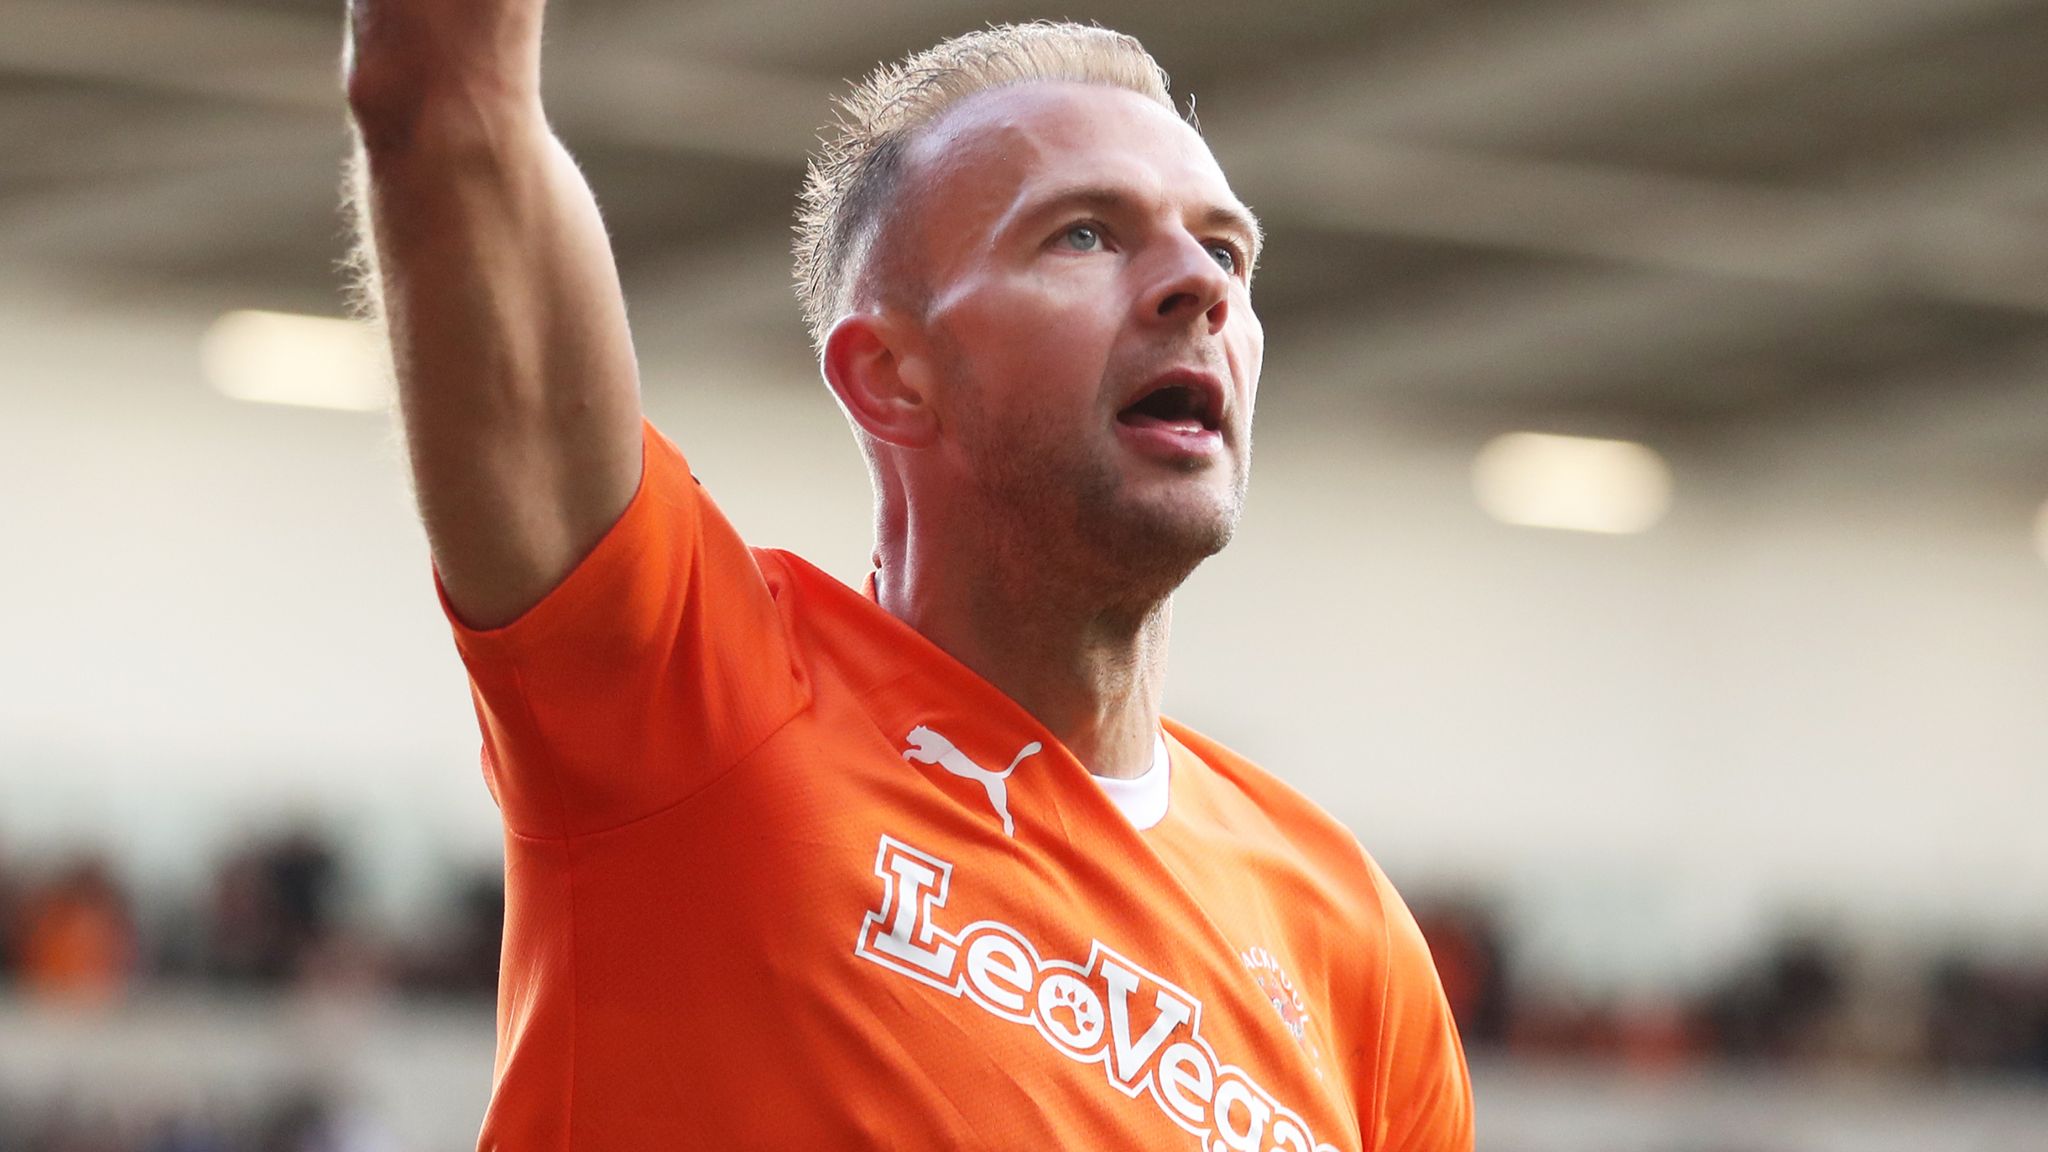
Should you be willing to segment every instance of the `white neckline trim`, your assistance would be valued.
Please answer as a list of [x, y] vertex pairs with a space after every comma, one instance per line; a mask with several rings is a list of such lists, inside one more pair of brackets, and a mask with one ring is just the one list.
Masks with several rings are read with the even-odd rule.
[[1146, 772], [1131, 780], [1091, 776], [1128, 821], [1139, 831], [1147, 830], [1161, 822], [1167, 813], [1170, 799], [1170, 760], [1164, 736], [1156, 734], [1153, 764]]

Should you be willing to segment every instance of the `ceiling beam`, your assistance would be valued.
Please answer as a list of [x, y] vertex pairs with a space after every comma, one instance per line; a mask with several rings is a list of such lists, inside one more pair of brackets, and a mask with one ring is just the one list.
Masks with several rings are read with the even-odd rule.
[[1797, 3], [1611, 0], [1567, 8], [1522, 4], [1502, 6], [1467, 21], [1448, 23], [1424, 42], [1401, 41], [1399, 50], [1287, 75], [1284, 88], [1262, 103], [1266, 119], [1360, 137], [1452, 140], [1480, 146], [1536, 142], [1552, 134], [1641, 118], [1657, 109], [1685, 106], [1926, 38], [1944, 28], [2038, 9], [2038, 0], [1801, 0]]
[[1884, 296], [1910, 295], [2048, 315], [2048, 225], [1970, 210], [1969, 181], [1956, 207], [1941, 201], [1958, 189], [1936, 178], [1923, 190], [1911, 180], [1857, 197], [1824, 198], [1624, 179], [1610, 187], [1610, 175], [1519, 164], [1481, 174], [1466, 162], [1425, 162], [1413, 156], [1344, 157], [1325, 149], [1315, 171], [1253, 164], [1238, 169], [1266, 174], [1258, 193], [1294, 200], [1282, 215], [1334, 229], [1484, 243], [1614, 262], [1613, 266], [1471, 281], [1425, 310], [1364, 317], [1329, 329], [1306, 358], [1356, 378], [1365, 393], [1486, 397], [1556, 395], [1561, 382], [1674, 377], [1736, 402], [1753, 382], [1700, 380], [1697, 364], [1714, 351], [1784, 339]]
[[[1991, 147], [1880, 189], [1839, 196], [1757, 189], [1390, 141], [1391, 135], [1493, 124], [1531, 131], [1661, 99], [1698, 99], [1707, 88], [1924, 33], [1943, 22], [1999, 13], [2015, 0], [1817, 0], [1794, 7], [1735, 4], [1600, 5], [1580, 14], [1508, 15], [1469, 29], [1468, 41], [1305, 86], [1306, 100], [1241, 108], [1218, 125], [1217, 149], [1274, 222], [1520, 248], [1682, 272], [1692, 277], [1857, 292], [1910, 290], [1974, 303], [2048, 311], [2048, 289], [2037, 275], [2040, 229], [1978, 210], [1985, 187], [2024, 188], [2048, 149]], [[123, 0], [0, 0], [0, 68], [151, 87], [338, 119], [338, 20]], [[812, 78], [665, 59], [655, 49], [628, 49], [593, 16], [550, 47], [550, 108], [567, 138], [798, 164], [834, 85]], [[1684, 283], [1651, 292], [1573, 276], [1472, 288], [1472, 302], [1404, 330], [1433, 335], [1377, 349], [1376, 362], [1420, 375], [1468, 371], [1473, 348], [1489, 347], [1489, 363], [1558, 354], [1559, 333], [1576, 332], [1583, 360], [1690, 339], [1705, 301], [1737, 298], [1724, 287]], [[172, 179], [160, 205], [133, 191], [131, 229], [162, 221], [169, 206], [191, 224], [233, 229], [235, 212], [192, 212], [185, 180]], [[726, 41], [737, 5], [717, 4], [670, 13], [684, 40]], [[102, 198], [83, 219], [97, 237], [123, 216], [117, 198]], [[894, 15], [930, 8], [926, 0], [897, 0]], [[816, 35], [815, 19], [777, 34]]]
[[[0, 0], [0, 72], [98, 83], [234, 103], [337, 122], [345, 113], [340, 80], [342, 21], [283, 12], [132, 0]], [[667, 151], [737, 157], [800, 166], [826, 113], [831, 83], [720, 63], [675, 61], [592, 28], [592, 35], [551, 44], [545, 80], [551, 116], [565, 137]]]
[[341, 18], [317, 18], [255, 8], [152, 2], [147, 0], [0, 0], [0, 72], [99, 83], [335, 115], [342, 109], [339, 82]]
[[1332, 230], [1429, 238], [1672, 270], [1693, 275], [1863, 293], [1904, 293], [2048, 314], [2048, 275], [2026, 275], [2029, 263], [2013, 253], [2039, 253], [2048, 241], [2048, 222], [2001, 216], [1980, 209], [1988, 188], [2008, 186], [2016, 173], [2048, 168], [2048, 124], [2023, 147], [2006, 137], [1971, 144], [1934, 162], [1849, 191], [1825, 193], [1692, 180], [1635, 171], [1372, 142], [1306, 137], [1219, 140], [1252, 202], [1284, 219]]

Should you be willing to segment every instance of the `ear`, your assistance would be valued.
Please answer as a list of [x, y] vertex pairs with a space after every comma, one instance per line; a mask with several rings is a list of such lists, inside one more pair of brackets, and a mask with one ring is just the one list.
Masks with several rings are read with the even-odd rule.
[[893, 318], [872, 313], [857, 313], [841, 318], [828, 334], [821, 357], [821, 374], [853, 421], [876, 440], [903, 447], [926, 447], [937, 439], [938, 425], [927, 376], [918, 357], [905, 354], [914, 348], [912, 334]]

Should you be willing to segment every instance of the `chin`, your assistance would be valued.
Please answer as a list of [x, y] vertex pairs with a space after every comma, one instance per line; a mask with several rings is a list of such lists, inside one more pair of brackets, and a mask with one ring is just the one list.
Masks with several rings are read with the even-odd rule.
[[1155, 461], [1136, 468], [1113, 444], [1100, 452], [1064, 430], [1040, 435], [1020, 435], [1012, 428], [1005, 437], [975, 441], [966, 480], [976, 491], [986, 522], [1048, 574], [1061, 570], [1120, 599], [1158, 598], [1174, 590], [1202, 560], [1220, 551], [1232, 538], [1243, 501], [1245, 472], [1242, 461], [1212, 462], [1185, 469], [1162, 470]]
[[1120, 508], [1100, 510], [1105, 514], [1084, 518], [1083, 530], [1109, 568], [1138, 584], [1162, 585], [1161, 594], [1177, 586], [1203, 561], [1221, 551], [1234, 535], [1242, 500], [1234, 493], [1204, 493], [1200, 497], [1178, 492], [1178, 499], [1128, 504]]

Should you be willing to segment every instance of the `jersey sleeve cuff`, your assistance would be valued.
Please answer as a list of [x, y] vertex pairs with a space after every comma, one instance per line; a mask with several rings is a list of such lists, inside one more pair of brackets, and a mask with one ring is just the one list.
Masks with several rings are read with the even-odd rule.
[[466, 663], [506, 660], [543, 644], [615, 609], [617, 597], [625, 594], [637, 572], [638, 562], [655, 534], [679, 531], [676, 516], [693, 514], [695, 482], [679, 449], [643, 418], [642, 425], [642, 465], [640, 483], [624, 511], [585, 556], [541, 600], [506, 625], [485, 629], [472, 628], [461, 619], [449, 598], [437, 568], [431, 571], [436, 598], [451, 628], [457, 648]]

